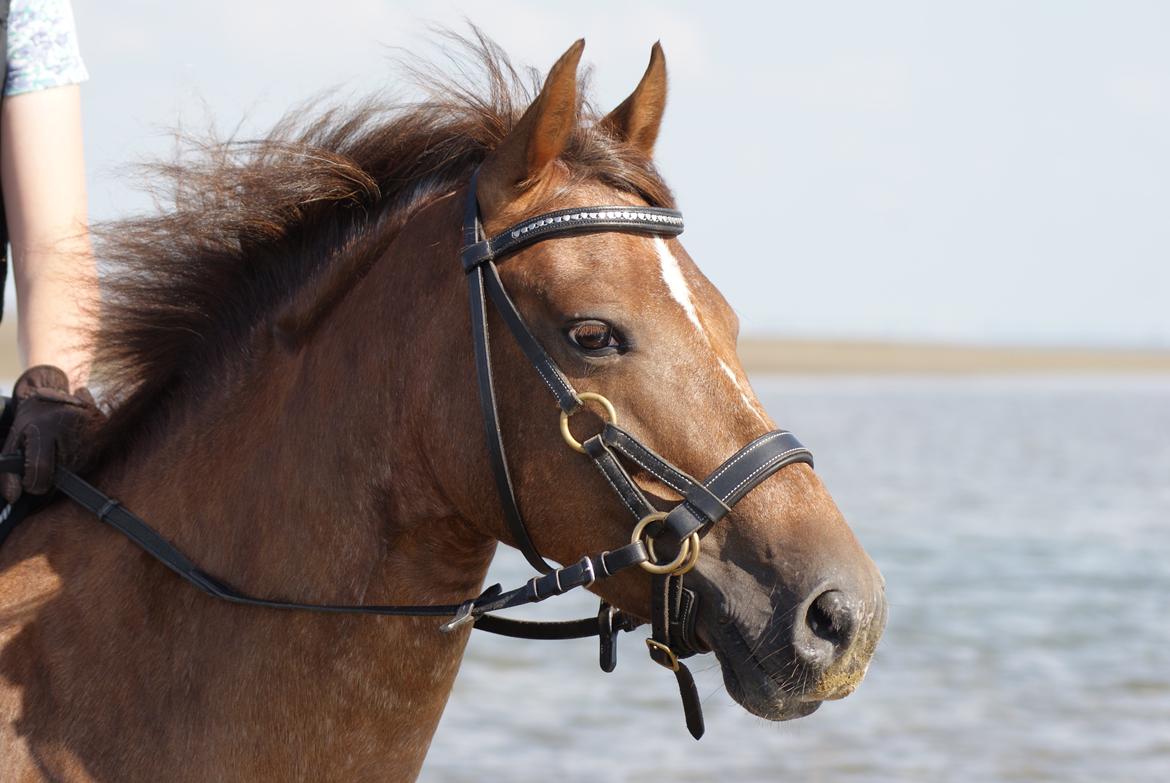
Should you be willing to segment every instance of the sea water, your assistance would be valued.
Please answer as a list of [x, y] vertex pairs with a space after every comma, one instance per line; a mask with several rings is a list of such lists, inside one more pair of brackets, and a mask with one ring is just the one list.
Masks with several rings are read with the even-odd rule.
[[[749, 715], [726, 695], [714, 656], [692, 659], [706, 713], [707, 735], [697, 743], [686, 733], [673, 677], [648, 660], [638, 631], [623, 637], [617, 671], [607, 676], [597, 668], [594, 642], [535, 642], [475, 634], [423, 770], [423, 781], [774, 781], [1110, 781], [1170, 781], [1170, 378], [1088, 378], [757, 378], [754, 385], [778, 424], [795, 431], [815, 452], [818, 471], [887, 580], [890, 620], [867, 677], [855, 694], [797, 722], [770, 723]], [[588, 616], [597, 605], [584, 593], [550, 601], [528, 617]], [[489, 578], [511, 587], [531, 575], [521, 556], [502, 547]]]

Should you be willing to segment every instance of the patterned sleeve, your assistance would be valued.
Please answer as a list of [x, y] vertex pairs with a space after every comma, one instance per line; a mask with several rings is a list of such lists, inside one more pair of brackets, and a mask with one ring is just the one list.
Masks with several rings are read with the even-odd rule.
[[70, 0], [12, 0], [9, 13], [7, 39], [7, 73], [3, 91], [5, 96], [79, 83], [89, 78], [80, 54]]

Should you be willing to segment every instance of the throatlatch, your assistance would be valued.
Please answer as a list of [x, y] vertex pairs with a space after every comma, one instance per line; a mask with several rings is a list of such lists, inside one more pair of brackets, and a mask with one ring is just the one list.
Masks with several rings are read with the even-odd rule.
[[[494, 616], [494, 612], [545, 600], [636, 566], [651, 574], [652, 636], [646, 640], [651, 659], [675, 673], [689, 730], [696, 739], [704, 733], [701, 707], [692, 677], [681, 659], [706, 650], [695, 631], [697, 595], [684, 586], [684, 576], [699, 563], [702, 535], [750, 491], [787, 464], [812, 462], [812, 455], [790, 432], [778, 430], [757, 437], [699, 482], [669, 462], [618, 425], [618, 410], [607, 398], [592, 392], [577, 393], [529, 329], [501, 282], [495, 262], [535, 242], [572, 234], [619, 231], [674, 238], [684, 230], [680, 212], [656, 207], [592, 206], [548, 212], [521, 222], [490, 238], [484, 238], [473, 175], [465, 201], [461, 259], [467, 278], [479, 396], [494, 479], [513, 541], [540, 574], [518, 588], [504, 592], [498, 583], [459, 605], [364, 605], [303, 603], [251, 596], [204, 571], [142, 519], [71, 471], [58, 469], [54, 486], [199, 590], [224, 601], [263, 608], [321, 612], [450, 618], [439, 627], [447, 633], [467, 626], [507, 636], [532, 639], [600, 638], [599, 665], [607, 673], [616, 667], [616, 633], [638, 627], [644, 622], [602, 602], [597, 617], [564, 622], [528, 622]], [[569, 447], [589, 457], [614, 489], [635, 522], [629, 543], [556, 569], [543, 559], [528, 533], [512, 486], [499, 421], [492, 374], [487, 312], [489, 298], [560, 407], [562, 436]], [[663, 512], [650, 503], [626, 470], [627, 461], [657, 477], [683, 498], [672, 509]], [[569, 430], [568, 419], [588, 402], [601, 406], [607, 420], [601, 432], [579, 443]], [[22, 454], [0, 455], [0, 472], [20, 473], [24, 466]], [[0, 515], [0, 542], [24, 514]], [[657, 539], [676, 554], [662, 562], [654, 547]]]

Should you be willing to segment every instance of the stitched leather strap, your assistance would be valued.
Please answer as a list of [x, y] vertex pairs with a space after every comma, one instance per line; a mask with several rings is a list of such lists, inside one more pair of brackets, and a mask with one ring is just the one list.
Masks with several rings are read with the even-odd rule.
[[608, 422], [600, 435], [605, 443], [634, 463], [657, 477], [684, 497], [684, 501], [674, 508], [664, 521], [664, 525], [678, 541], [723, 518], [742, 497], [784, 466], [798, 462], [813, 464], [812, 453], [790, 432], [779, 430], [764, 434], [743, 447], [712, 472], [703, 482], [697, 481], [648, 448], [630, 433]]
[[671, 647], [682, 657], [688, 657], [695, 654], [705, 653], [711, 651], [699, 640], [696, 630], [696, 624], [699, 598], [697, 593], [684, 587], [685, 577], [680, 576], [675, 578], [677, 589], [671, 596], [671, 612], [669, 618], [669, 635]]
[[[531, 539], [518, 506], [510, 475], [502, 433], [499, 422], [492, 371], [489, 330], [487, 316], [486, 283], [484, 267], [476, 264], [467, 274], [473, 345], [479, 401], [493, 479], [503, 509], [505, 521], [515, 545], [538, 572], [549, 573], [554, 567], [544, 560]], [[482, 233], [475, 195], [478, 171], [472, 177], [463, 217], [463, 245], [467, 247], [479, 241]], [[556, 375], [564, 379], [556, 369]], [[498, 276], [493, 275], [498, 285]]]
[[468, 277], [472, 319], [472, 334], [481, 413], [494, 483], [503, 508], [505, 521], [515, 544], [534, 568], [541, 572], [551, 571], [553, 567], [544, 560], [535, 547], [523, 522], [514, 492], [499, 423], [492, 369], [482, 267], [477, 267]]
[[607, 422], [601, 434], [605, 443], [633, 462], [657, 477], [681, 495], [686, 495], [690, 488], [700, 483], [647, 447], [631, 434], [618, 426]]
[[603, 442], [600, 435], [595, 435], [582, 444], [588, 454], [629, 511], [636, 522], [656, 510], [622, 467], [614, 454]]
[[613, 206], [593, 206], [564, 209], [546, 213], [515, 224], [489, 239], [485, 240], [480, 236], [465, 242], [460, 258], [466, 271], [480, 264], [496, 260], [544, 238], [574, 234], [621, 231], [642, 232], [671, 237], [682, 233], [684, 225], [681, 213], [671, 209], [617, 205]]
[[790, 432], [779, 430], [762, 435], [741, 449], [712, 472], [702, 483], [707, 492], [702, 498], [713, 496], [721, 506], [705, 506], [697, 502], [689, 492], [686, 501], [672, 510], [664, 521], [664, 526], [680, 541], [695, 532], [719, 520], [746, 494], [786, 465], [801, 462], [813, 465], [812, 453]]
[[558, 367], [528, 328], [517, 308], [504, 288], [495, 263], [488, 263], [478, 267], [488, 294], [518, 344], [545, 384], [555, 397], [561, 410], [570, 414], [574, 413], [582, 404], [575, 391]]

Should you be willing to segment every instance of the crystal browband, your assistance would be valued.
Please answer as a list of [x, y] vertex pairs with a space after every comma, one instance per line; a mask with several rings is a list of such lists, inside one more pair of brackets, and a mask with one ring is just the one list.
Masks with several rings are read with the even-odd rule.
[[673, 237], [683, 233], [684, 223], [681, 213], [675, 210], [655, 207], [597, 206], [585, 208], [579, 207], [545, 213], [536, 218], [530, 218], [513, 225], [489, 239], [479, 241], [464, 248], [460, 255], [466, 272], [481, 264], [549, 236], [600, 231], [620, 231], [643, 232], [661, 236]]

